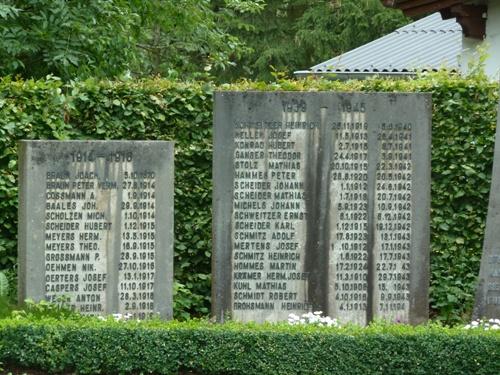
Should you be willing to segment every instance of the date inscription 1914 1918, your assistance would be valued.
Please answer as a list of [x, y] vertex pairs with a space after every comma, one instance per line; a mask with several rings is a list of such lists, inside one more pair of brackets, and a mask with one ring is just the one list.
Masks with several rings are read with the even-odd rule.
[[237, 320], [272, 321], [285, 320], [289, 314], [320, 310], [340, 319], [365, 324], [375, 317], [414, 323], [425, 321], [427, 314], [430, 165], [430, 96], [417, 94], [263, 93], [220, 92], [216, 94], [214, 176], [214, 312], [220, 320], [227, 312]]
[[88, 142], [22, 141], [20, 145], [20, 239], [19, 243], [20, 265], [20, 298], [43, 299], [54, 302], [65, 296], [73, 308], [82, 314], [101, 315], [112, 313], [130, 314], [138, 318], [145, 318], [157, 313], [166, 318], [172, 315], [173, 171], [173, 145], [169, 142], [92, 141]]

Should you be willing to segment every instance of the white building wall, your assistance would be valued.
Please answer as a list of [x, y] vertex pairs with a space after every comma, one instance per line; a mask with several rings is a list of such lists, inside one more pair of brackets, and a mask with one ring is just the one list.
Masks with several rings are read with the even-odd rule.
[[[485, 70], [487, 75], [493, 80], [500, 81], [500, 1], [496, 0], [489, 0], [486, 25], [486, 36], [485, 40], [480, 40], [463, 36], [462, 52], [460, 58], [461, 71], [465, 73], [469, 71], [469, 64], [473, 64], [477, 65], [477, 61], [479, 57], [479, 53], [486, 53], [487, 57], [485, 64]], [[478, 52], [481, 50], [485, 50], [482, 52]]]
[[488, 58], [486, 61], [486, 72], [493, 80], [500, 80], [500, 1], [496, 0], [490, 0], [488, 6], [488, 16], [486, 24], [486, 37], [484, 42], [487, 48]]
[[482, 41], [477, 39], [465, 37], [465, 35], [462, 35], [462, 49], [461, 54], [459, 60], [460, 68], [463, 73], [468, 73], [470, 69], [469, 68], [477, 64], [478, 57], [478, 48], [482, 45]]

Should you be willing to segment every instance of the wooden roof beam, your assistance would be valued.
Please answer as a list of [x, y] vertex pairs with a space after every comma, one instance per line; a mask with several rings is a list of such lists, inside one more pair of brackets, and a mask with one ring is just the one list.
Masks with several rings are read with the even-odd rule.
[[462, 27], [465, 36], [478, 39], [484, 39], [486, 32], [486, 20], [484, 15], [487, 11], [487, 6], [483, 5], [465, 4], [465, 0], [382, 0], [384, 6], [400, 9], [407, 16], [416, 16], [439, 11], [444, 19], [457, 18], [457, 21]]
[[440, 1], [434, 0], [415, 0], [411, 1], [406, 1], [397, 3], [396, 7], [404, 11], [405, 10], [407, 9], [420, 7], [429, 5], [433, 5], [433, 3], [440, 3]]
[[477, 39], [484, 39], [486, 32], [486, 19], [485, 15], [487, 12], [487, 6], [483, 5], [469, 5], [462, 4], [454, 6], [441, 12], [444, 19], [445, 18], [449, 18], [456, 17], [458, 23], [462, 26], [463, 32], [465, 36]]
[[396, 8], [401, 9], [406, 16], [415, 16], [427, 13], [437, 12], [455, 5], [462, 4], [464, 0], [447, 0], [439, 1], [418, 0], [414, 1], [410, 1], [394, 5]]

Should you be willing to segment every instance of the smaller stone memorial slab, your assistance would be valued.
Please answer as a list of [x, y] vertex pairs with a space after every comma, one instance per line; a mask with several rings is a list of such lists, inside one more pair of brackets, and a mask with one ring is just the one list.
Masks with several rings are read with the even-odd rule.
[[476, 293], [476, 300], [473, 314], [475, 318], [500, 318], [500, 209], [500, 104], [499, 106], [496, 133], [494, 156], [493, 169], [485, 236], [482, 255], [478, 285]]
[[157, 314], [164, 318], [172, 317], [173, 256], [173, 143], [156, 141], [21, 141], [19, 151], [19, 174], [20, 178], [19, 199], [19, 301], [29, 298], [54, 302], [64, 299], [78, 312], [88, 315], [104, 315], [114, 313], [130, 314], [140, 320]]

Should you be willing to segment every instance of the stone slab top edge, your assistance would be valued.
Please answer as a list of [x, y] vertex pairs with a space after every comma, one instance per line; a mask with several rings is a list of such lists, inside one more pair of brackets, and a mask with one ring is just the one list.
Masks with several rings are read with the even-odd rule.
[[244, 93], [251, 93], [274, 94], [278, 94], [282, 93], [291, 94], [330, 94], [353, 95], [385, 95], [389, 96], [396, 95], [409, 95], [428, 96], [432, 96], [432, 93], [428, 92], [394, 91], [396, 92], [380, 91], [343, 91], [321, 90], [215, 90], [214, 93], [219, 94], [229, 93], [230, 94], [235, 93], [239, 94]]
[[172, 140], [43, 140], [39, 139], [35, 140], [26, 139], [22, 139], [17, 142], [24, 143], [29, 143], [27, 142], [34, 143], [126, 143], [124, 142], [131, 143], [176, 143]]

